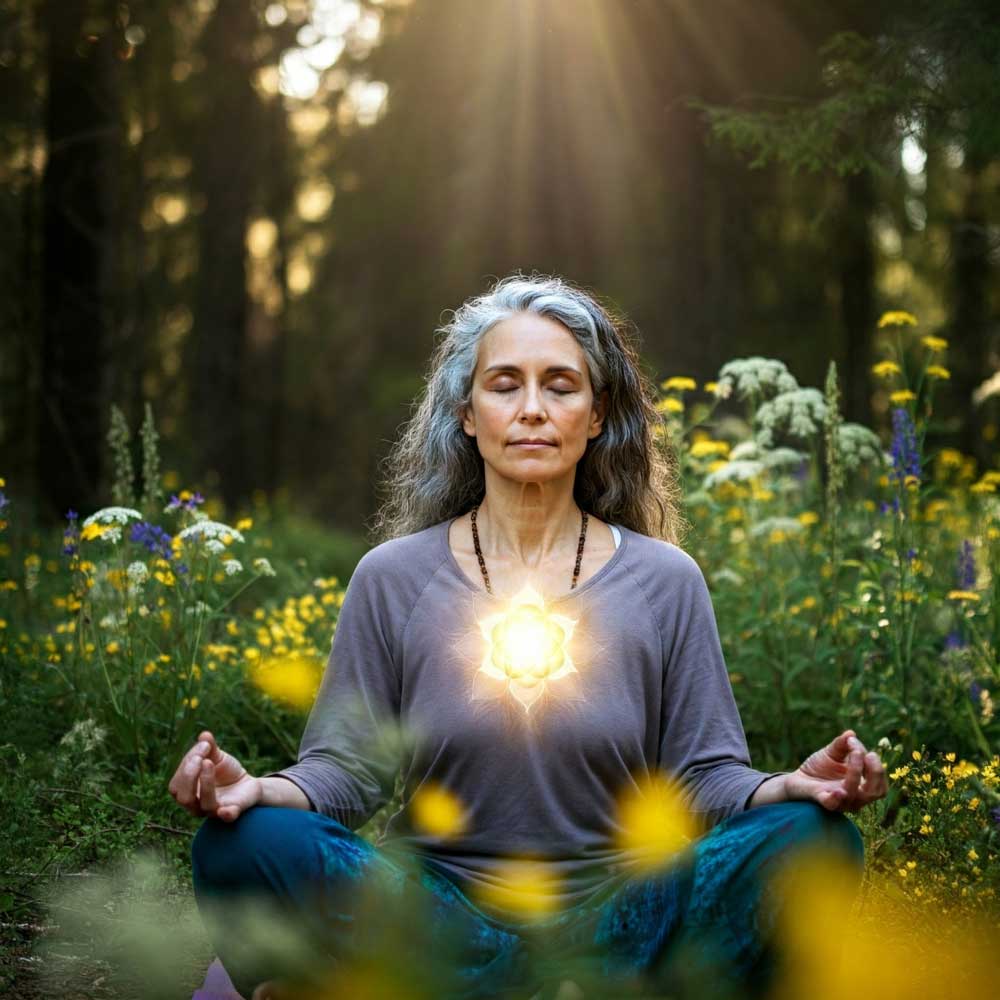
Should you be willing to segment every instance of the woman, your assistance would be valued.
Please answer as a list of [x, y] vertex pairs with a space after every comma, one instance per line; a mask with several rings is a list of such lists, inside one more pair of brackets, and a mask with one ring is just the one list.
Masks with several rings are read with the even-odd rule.
[[[306, 727], [297, 763], [271, 776], [253, 777], [205, 731], [177, 768], [169, 789], [181, 806], [207, 818], [193, 846], [195, 888], [201, 907], [253, 890], [312, 923], [334, 953], [358, 948], [360, 886], [383, 876], [416, 885], [433, 907], [431, 920], [413, 925], [432, 937], [444, 925], [468, 946], [457, 957], [457, 984], [471, 996], [527, 981], [525, 952], [531, 936], [513, 904], [511, 859], [530, 858], [546, 880], [550, 924], [570, 953], [606, 973], [655, 978], [668, 969], [667, 956], [701, 930], [742, 982], [761, 982], [768, 966], [761, 901], [765, 874], [794, 847], [815, 843], [840, 848], [861, 872], [863, 848], [857, 828], [844, 814], [886, 794], [883, 763], [848, 729], [791, 772], [754, 771], [724, 662], [708, 590], [699, 566], [678, 545], [677, 483], [653, 436], [660, 416], [623, 323], [587, 293], [560, 279], [513, 275], [462, 306], [443, 330], [421, 404], [389, 460], [389, 496], [377, 523], [383, 541], [362, 558], [348, 585], [322, 686]], [[621, 797], [655, 773], [678, 779], [688, 808], [707, 831], [666, 871], [637, 879], [619, 839]], [[247, 994], [267, 973], [217, 926], [215, 942], [237, 985]], [[353, 833], [392, 795], [402, 765], [403, 799], [377, 848]], [[458, 808], [448, 829], [419, 821], [412, 803], [442, 791]]]

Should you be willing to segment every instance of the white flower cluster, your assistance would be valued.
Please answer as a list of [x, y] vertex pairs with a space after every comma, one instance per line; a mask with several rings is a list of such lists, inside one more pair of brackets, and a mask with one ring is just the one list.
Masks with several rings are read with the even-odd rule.
[[704, 481], [704, 489], [711, 489], [723, 482], [731, 480], [748, 480], [761, 475], [765, 468], [762, 462], [755, 460], [735, 460], [729, 462], [715, 471], [707, 475]]
[[259, 557], [253, 560], [253, 567], [256, 572], [262, 576], [272, 577], [277, 575], [267, 558]]
[[219, 554], [224, 551], [226, 546], [220, 539], [210, 538], [205, 543], [205, 548], [213, 554]]
[[99, 627], [109, 629], [115, 629], [124, 628], [128, 623], [128, 614], [123, 610], [115, 612], [110, 612], [104, 616], [99, 621]]
[[769, 469], [775, 469], [787, 466], [797, 466], [809, 457], [804, 453], [788, 447], [780, 447], [768, 450], [761, 447], [757, 441], [751, 439], [740, 443], [734, 447], [730, 453], [730, 460], [747, 460], [758, 461]]
[[70, 730], [66, 732], [60, 740], [60, 746], [82, 754], [90, 754], [99, 748], [106, 738], [107, 731], [91, 718], [76, 721]]
[[734, 570], [728, 567], [722, 567], [712, 575], [712, 579], [713, 583], [728, 582], [737, 587], [744, 586], [744, 578]]
[[814, 388], [798, 388], [781, 394], [761, 405], [755, 416], [757, 440], [763, 448], [773, 448], [776, 431], [782, 431], [794, 437], [805, 438], [813, 436], [822, 428], [827, 409], [826, 403], [821, 392]]
[[209, 615], [212, 611], [212, 607], [207, 603], [199, 599], [196, 603], [185, 608], [185, 613], [189, 615]]
[[751, 535], [755, 537], [765, 536], [776, 530], [789, 534], [795, 534], [803, 530], [803, 525], [795, 518], [775, 516], [763, 519], [751, 527]]
[[857, 423], [842, 423], [838, 429], [838, 448], [845, 470], [852, 471], [867, 463], [882, 463], [887, 459], [878, 436], [869, 428]]
[[717, 381], [719, 388], [717, 395], [726, 398], [735, 389], [738, 398], [765, 397], [792, 391], [798, 388], [798, 383], [784, 363], [776, 359], [756, 356], [729, 361], [721, 367]]
[[178, 533], [178, 537], [185, 540], [191, 538], [200, 538], [208, 540], [221, 540], [228, 534], [233, 540], [243, 543], [244, 539], [243, 535], [234, 528], [220, 522], [209, 520], [202, 520], [187, 526]]
[[132, 508], [117, 506], [111, 507], [103, 508], [86, 518], [83, 522], [84, 527], [94, 523], [106, 525], [110, 524], [125, 525], [130, 520], [142, 520], [142, 513]]
[[127, 575], [130, 582], [135, 585], [139, 586], [146, 582], [149, 576], [148, 566], [143, 561], [134, 561], [127, 568]]
[[243, 567], [239, 560], [233, 559], [228, 559], [223, 564], [223, 568], [227, 576], [232, 576], [242, 572]]

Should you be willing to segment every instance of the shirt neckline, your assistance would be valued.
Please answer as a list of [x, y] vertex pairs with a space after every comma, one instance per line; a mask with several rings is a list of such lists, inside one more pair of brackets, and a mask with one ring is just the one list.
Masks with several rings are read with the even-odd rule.
[[[621, 533], [621, 540], [611, 556], [594, 574], [576, 588], [560, 596], [546, 599], [546, 605], [556, 604], [574, 598], [602, 580], [622, 558], [629, 542], [629, 531], [624, 525], [615, 524]], [[440, 522], [439, 533], [444, 551], [445, 559], [454, 574], [466, 588], [488, 600], [505, 601], [509, 599], [488, 592], [474, 583], [467, 575], [458, 562], [449, 544], [450, 526], [463, 515]]]

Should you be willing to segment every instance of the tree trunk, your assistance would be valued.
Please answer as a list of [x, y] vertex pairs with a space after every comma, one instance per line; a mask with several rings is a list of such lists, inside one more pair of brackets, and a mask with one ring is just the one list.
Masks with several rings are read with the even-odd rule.
[[43, 15], [49, 32], [47, 58], [49, 91], [46, 118], [48, 156], [43, 176], [42, 321], [39, 451], [39, 482], [46, 505], [54, 512], [93, 508], [99, 504], [106, 402], [103, 390], [110, 322], [110, 282], [113, 270], [113, 246], [109, 242], [109, 224], [113, 214], [114, 169], [119, 138], [114, 12], [117, 5], [106, 0], [48, 0]]

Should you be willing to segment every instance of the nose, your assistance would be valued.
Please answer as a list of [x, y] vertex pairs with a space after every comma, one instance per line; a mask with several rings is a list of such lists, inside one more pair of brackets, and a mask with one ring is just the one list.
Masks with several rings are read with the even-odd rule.
[[530, 419], [535, 419], [540, 416], [544, 421], [545, 417], [545, 412], [542, 400], [542, 395], [540, 387], [533, 382], [528, 382], [525, 388], [525, 392], [523, 396], [522, 411], [522, 418], [526, 417]]

